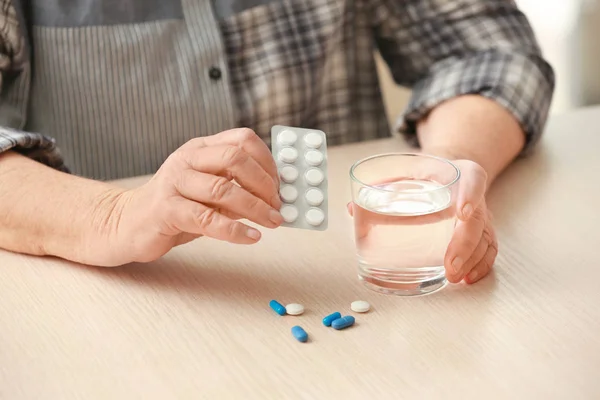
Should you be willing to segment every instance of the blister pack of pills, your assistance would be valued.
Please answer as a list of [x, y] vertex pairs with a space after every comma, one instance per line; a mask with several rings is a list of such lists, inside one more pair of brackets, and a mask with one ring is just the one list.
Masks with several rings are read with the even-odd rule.
[[283, 205], [280, 211], [284, 219], [283, 226], [302, 229], [321, 230], [327, 229], [328, 221], [328, 204], [327, 149], [326, 136], [324, 132], [317, 130], [283, 126], [272, 126], [271, 133], [271, 150], [277, 166], [280, 179], [280, 195]]

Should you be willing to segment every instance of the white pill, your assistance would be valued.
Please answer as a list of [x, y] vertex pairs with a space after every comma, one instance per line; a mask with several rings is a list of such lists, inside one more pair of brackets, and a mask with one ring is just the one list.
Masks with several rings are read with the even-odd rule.
[[351, 303], [351, 310], [355, 312], [362, 313], [368, 312], [370, 309], [370, 305], [368, 302], [364, 301], [355, 301]]
[[319, 151], [315, 150], [311, 150], [307, 152], [306, 151], [305, 158], [306, 162], [310, 165], [314, 166], [318, 166], [322, 163], [324, 158], [323, 154]]
[[280, 179], [286, 183], [291, 183], [295, 182], [298, 177], [299, 173], [297, 169], [293, 166], [287, 165], [280, 169]]
[[298, 217], [298, 210], [295, 206], [289, 205], [283, 205], [280, 210], [280, 213], [286, 223], [292, 223], [296, 221]]
[[324, 196], [322, 191], [316, 188], [311, 188], [306, 192], [305, 196], [307, 203], [313, 206], [320, 206], [324, 200]]
[[308, 184], [312, 186], [316, 186], [320, 185], [323, 181], [324, 179], [324, 175], [322, 171], [313, 167], [306, 172], [305, 177], [306, 180]]
[[311, 208], [306, 212], [305, 216], [306, 220], [310, 225], [314, 226], [318, 226], [322, 224], [325, 218], [325, 216], [322, 210], [315, 208]]
[[285, 147], [280, 150], [279, 154], [279, 158], [282, 162], [289, 163], [293, 163], [297, 160], [298, 156], [298, 152], [295, 148], [289, 147]]
[[322, 145], [323, 141], [323, 139], [322, 135], [316, 132], [310, 132], [304, 137], [304, 141], [307, 146], [311, 148], [318, 148]]
[[278, 142], [283, 145], [294, 145], [297, 139], [297, 136], [295, 132], [291, 130], [284, 130], [279, 134], [278, 138]]
[[291, 203], [295, 202], [298, 196], [298, 192], [296, 188], [294, 186], [286, 185], [285, 185], [280, 188], [280, 196], [283, 201], [287, 203]]
[[300, 304], [294, 303], [285, 306], [286, 310], [286, 313], [293, 316], [300, 315], [304, 313], [304, 306]]

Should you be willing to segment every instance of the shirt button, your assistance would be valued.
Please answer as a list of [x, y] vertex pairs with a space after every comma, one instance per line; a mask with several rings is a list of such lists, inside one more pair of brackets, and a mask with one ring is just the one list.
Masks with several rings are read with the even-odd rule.
[[221, 69], [213, 66], [209, 70], [209, 77], [214, 80], [218, 80], [221, 78], [222, 74]]

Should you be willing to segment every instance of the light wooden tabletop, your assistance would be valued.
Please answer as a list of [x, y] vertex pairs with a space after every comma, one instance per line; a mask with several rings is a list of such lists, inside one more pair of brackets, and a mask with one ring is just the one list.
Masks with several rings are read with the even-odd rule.
[[[509, 399], [600, 399], [600, 233], [600, 185], [600, 107], [553, 117], [537, 154], [519, 161], [500, 178], [489, 196], [501, 243], [495, 273], [474, 286], [452, 285], [433, 295], [414, 298], [391, 297], [368, 291], [357, 281], [351, 223], [344, 207], [349, 198], [348, 167], [360, 157], [404, 148], [401, 138], [330, 149], [330, 228], [324, 233], [282, 229], [265, 233], [262, 243], [248, 248], [202, 239], [177, 249], [155, 263], [112, 269], [88, 268], [57, 260], [0, 253], [0, 399]], [[349, 314], [350, 301], [366, 299], [374, 306], [370, 313], [358, 315], [355, 327], [337, 332], [320, 324], [323, 316], [335, 310]], [[270, 299], [303, 303], [308, 311], [300, 317], [280, 317], [267, 307]], [[301, 324], [312, 338], [308, 344], [297, 343], [290, 334], [291, 326]], [[144, 181], [138, 178], [121, 184], [132, 186]]]

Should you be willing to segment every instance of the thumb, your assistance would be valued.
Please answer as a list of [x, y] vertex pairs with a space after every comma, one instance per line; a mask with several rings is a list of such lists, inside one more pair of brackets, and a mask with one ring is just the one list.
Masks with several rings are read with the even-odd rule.
[[458, 218], [464, 221], [468, 220], [479, 206], [483, 199], [486, 191], [487, 183], [487, 175], [484, 169], [478, 164], [469, 160], [460, 160], [455, 162], [461, 171], [461, 177], [457, 200], [457, 214]]

